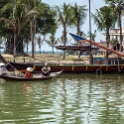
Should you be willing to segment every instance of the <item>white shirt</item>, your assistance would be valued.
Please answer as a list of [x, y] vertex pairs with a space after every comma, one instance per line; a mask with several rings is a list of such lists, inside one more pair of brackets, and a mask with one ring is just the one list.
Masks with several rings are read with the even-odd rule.
[[4, 66], [0, 66], [0, 75], [6, 74], [6, 67]]
[[42, 69], [43, 71], [47, 72], [51, 70], [51, 68], [49, 67], [44, 66]]

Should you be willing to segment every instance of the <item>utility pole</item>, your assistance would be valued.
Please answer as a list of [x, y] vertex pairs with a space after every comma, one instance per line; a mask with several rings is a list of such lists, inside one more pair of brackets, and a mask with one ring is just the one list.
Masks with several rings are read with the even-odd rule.
[[91, 46], [92, 48], [92, 44], [91, 41], [92, 43], [91, 32], [91, 6], [90, 2], [92, 1], [89, 0], [89, 28], [90, 40], [90, 64], [94, 64], [93, 63], [92, 51]]

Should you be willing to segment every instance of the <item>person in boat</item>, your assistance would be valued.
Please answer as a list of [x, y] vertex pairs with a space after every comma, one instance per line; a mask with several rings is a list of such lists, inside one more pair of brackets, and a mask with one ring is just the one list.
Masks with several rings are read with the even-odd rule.
[[[14, 71], [14, 67], [11, 65], [9, 61], [6, 63], [6, 64], [2, 62], [0, 62], [0, 75], [5, 75], [6, 73], [7, 75], [6, 70], [13, 72], [11, 71]], [[9, 66], [9, 70], [8, 68]]]
[[6, 73], [6, 64], [5, 64], [1, 62], [0, 63], [0, 75], [5, 75]]
[[51, 69], [48, 65], [48, 63], [45, 63], [44, 67], [41, 69], [43, 75], [46, 76], [50, 76]]
[[31, 67], [29, 67], [25, 70], [21, 70], [22, 73], [24, 73], [24, 77], [27, 78], [32, 78], [33, 76], [33, 74], [31, 73], [33, 70], [33, 68]]

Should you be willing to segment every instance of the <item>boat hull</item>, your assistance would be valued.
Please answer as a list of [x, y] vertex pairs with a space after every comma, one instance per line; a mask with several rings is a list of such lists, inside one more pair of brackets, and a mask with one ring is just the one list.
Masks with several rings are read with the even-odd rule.
[[[76, 64], [50, 64], [51, 70], [53, 72], [60, 71], [58, 70], [63, 70], [63, 73], [115, 73], [122, 72], [120, 73], [124, 72], [124, 64], [116, 65], [99, 64], [90, 65]], [[25, 69], [30, 66], [33, 67], [33, 62], [32, 64], [30, 63], [31, 64], [26, 63], [28, 64], [18, 63], [11, 63], [17, 70], [21, 70]], [[41, 69], [44, 65], [41, 63], [36, 63], [35, 65], [35, 69], [34, 73], [41, 72]]]
[[27, 78], [16, 76], [12, 76], [4, 75], [0, 75], [0, 79], [1, 78], [7, 81], [33, 81], [44, 80], [48, 80], [53, 78], [54, 77], [49, 77], [35, 78]]
[[0, 79], [1, 78], [7, 81], [34, 81], [43, 80], [47, 80], [51, 79], [55, 77], [63, 72], [63, 70], [56, 72], [52, 72], [51, 71], [50, 76], [44, 76], [41, 74], [33, 74], [33, 77], [31, 78], [25, 78], [24, 76], [16, 75], [6, 75], [8, 74], [4, 75], [0, 75]]

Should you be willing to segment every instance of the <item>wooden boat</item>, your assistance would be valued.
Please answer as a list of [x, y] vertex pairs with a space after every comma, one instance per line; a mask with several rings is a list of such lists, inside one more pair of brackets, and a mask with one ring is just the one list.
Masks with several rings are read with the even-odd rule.
[[[94, 73], [98, 74], [101, 73], [99, 74], [106, 73], [123, 73], [124, 71], [124, 67], [123, 60], [119, 65], [117, 64], [113, 64], [116, 63], [117, 63], [117, 59], [116, 61], [114, 60], [110, 60], [112, 61], [108, 62], [108, 64], [92, 64], [94, 65], [86, 64], [78, 64], [80, 63], [75, 64], [77, 63], [65, 64], [60, 63], [56, 64], [52, 64], [52, 63], [48, 65], [51, 67], [51, 71], [54, 72], [58, 71], [63, 69], [63, 73]], [[21, 70], [26, 68], [29, 67], [28, 64], [20, 63], [11, 63], [17, 70]], [[32, 73], [39, 73], [41, 69], [44, 65], [43, 63], [35, 63], [35, 71]], [[32, 66], [31, 65], [30, 63], [30, 67], [31, 66], [32, 68], [33, 67], [33, 63], [32, 62]], [[106, 61], [105, 58], [104, 60], [100, 60], [102, 61]], [[111, 62], [113, 61], [113, 63], [112, 65]]]
[[44, 76], [41, 74], [35, 74], [34, 73], [33, 78], [25, 78], [24, 76], [18, 75], [6, 75], [8, 74], [4, 75], [0, 75], [0, 79], [1, 78], [7, 81], [31, 81], [44, 80], [48, 80], [53, 78], [54, 77], [55, 77], [63, 72], [63, 70], [56, 72], [52, 72], [51, 71], [50, 76]]
[[96, 47], [92, 48], [94, 47], [90, 48], [90, 46], [56, 46], [57, 49], [62, 50], [67, 50], [80, 51], [89, 51], [90, 49], [93, 50], [98, 50], [100, 48]]

